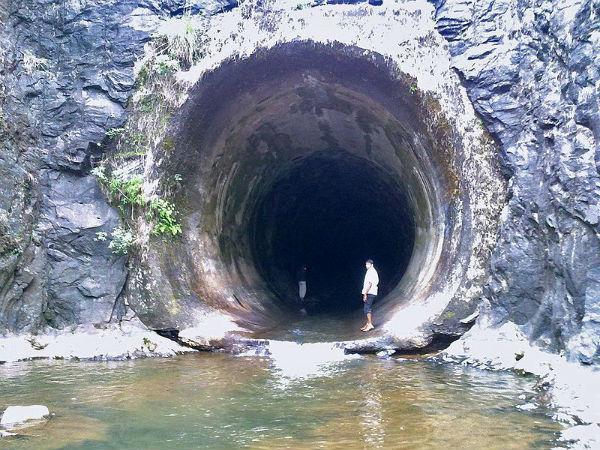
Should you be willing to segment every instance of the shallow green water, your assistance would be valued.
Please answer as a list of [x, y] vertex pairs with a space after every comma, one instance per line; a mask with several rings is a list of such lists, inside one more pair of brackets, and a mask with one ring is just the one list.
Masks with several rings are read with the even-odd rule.
[[538, 404], [534, 411], [521, 411], [516, 407], [536, 400], [532, 380], [505, 373], [495, 373], [454, 365], [415, 360], [383, 360], [372, 357], [347, 357], [325, 344], [299, 346], [291, 343], [274, 343], [272, 357], [254, 357], [217, 354], [193, 354], [170, 359], [151, 359], [123, 362], [35, 362], [0, 366], [0, 409], [9, 405], [44, 404], [55, 414], [49, 422], [23, 431], [26, 437], [0, 439], [0, 448], [39, 449], [118, 449], [179, 449], [198, 448], [221, 449], [248, 448], [255, 449], [278, 448], [309, 449], [317, 448], [350, 449], [378, 448], [429, 449], [506, 449], [551, 448], [560, 426], [549, 419], [552, 411]]

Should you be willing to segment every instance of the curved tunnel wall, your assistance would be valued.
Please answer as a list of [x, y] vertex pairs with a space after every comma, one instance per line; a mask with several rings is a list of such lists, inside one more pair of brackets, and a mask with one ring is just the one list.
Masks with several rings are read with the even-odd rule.
[[[439, 134], [431, 135], [431, 112], [420, 107], [418, 94], [411, 92], [411, 80], [391, 78], [388, 67], [375, 57], [365, 58], [358, 49], [333, 50], [310, 45], [289, 45], [241, 62], [233, 61], [205, 77], [179, 117], [175, 147], [164, 170], [190, 180], [181, 196], [187, 212], [185, 238], [195, 238], [186, 248], [204, 262], [195, 267], [201, 297], [211, 299], [210, 303], [224, 307], [268, 314], [287, 305], [286, 299], [293, 298], [293, 268], [307, 259], [317, 275], [325, 271], [343, 294], [348, 285], [317, 262], [335, 266], [344, 257], [332, 262], [325, 250], [319, 259], [316, 248], [295, 249], [291, 234], [300, 233], [299, 240], [306, 236], [308, 224], [322, 225], [323, 244], [330, 242], [328, 227], [337, 221], [341, 230], [352, 228], [345, 239], [335, 242], [329, 253], [334, 255], [336, 247], [361, 248], [352, 259], [361, 268], [365, 257], [372, 256], [382, 269], [382, 286], [387, 302], [396, 303], [425, 294], [434, 274], [440, 276], [439, 255], [453, 221], [453, 203], [459, 194], [454, 183], [447, 137], [439, 137], [450, 130], [433, 129]], [[353, 214], [347, 209], [363, 205], [365, 209], [355, 211], [358, 222], [368, 213], [369, 221], [351, 225]], [[311, 200], [313, 220], [285, 216], [305, 207], [299, 216], [311, 214]], [[363, 247], [365, 236], [375, 236], [371, 253]], [[286, 261], [282, 256], [287, 252], [280, 244], [288, 245], [292, 256]], [[275, 194], [284, 207], [273, 206]], [[287, 191], [280, 186], [287, 180]]]
[[384, 319], [406, 303], [421, 302], [457, 280], [450, 274], [469, 257], [464, 250], [473, 244], [462, 239], [469, 229], [469, 198], [455, 170], [464, 156], [460, 141], [434, 98], [415, 89], [415, 80], [397, 71], [393, 64], [376, 54], [354, 47], [295, 42], [256, 52], [244, 60], [229, 60], [202, 78], [172, 122], [155, 175], [163, 180], [179, 173], [186, 182], [175, 198], [183, 214], [183, 239], [170, 247], [160, 242], [151, 243], [145, 264], [158, 270], [169, 286], [158, 286], [164, 300], [133, 305], [143, 321], [157, 328], [193, 323], [194, 311], [218, 310], [227, 312], [247, 328], [258, 328], [289, 315], [295, 306], [294, 268], [308, 260], [315, 275], [322, 274], [325, 280], [315, 277], [316, 295], [323, 310], [345, 308], [344, 300], [362, 280], [364, 258], [372, 256], [382, 273], [382, 300], [378, 309]]

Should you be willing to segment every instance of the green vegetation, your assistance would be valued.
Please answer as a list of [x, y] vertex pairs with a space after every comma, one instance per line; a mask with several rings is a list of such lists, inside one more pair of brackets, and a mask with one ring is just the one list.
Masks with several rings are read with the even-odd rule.
[[182, 232], [181, 226], [175, 217], [176, 212], [174, 206], [171, 202], [160, 198], [157, 198], [150, 201], [149, 208], [150, 218], [155, 220], [155, 224], [153, 228], [153, 234], [158, 235], [169, 234], [173, 236], [176, 236]]
[[[123, 255], [127, 254], [135, 242], [135, 237], [131, 230], [117, 226], [112, 232], [108, 247], [116, 254]], [[101, 231], [96, 233], [96, 238], [93, 240], [100, 241], [107, 241], [109, 234]]]
[[118, 209], [125, 225], [109, 233], [101, 232], [96, 236], [96, 240], [106, 240], [114, 253], [127, 254], [136, 244], [141, 245], [147, 237], [148, 233], [135, 236], [142, 219], [151, 226], [150, 235], [173, 238], [183, 233], [175, 204], [167, 199], [170, 194], [181, 187], [181, 175], [176, 175], [168, 179], [161, 180], [160, 187], [161, 196], [144, 194], [144, 179], [139, 175], [130, 175], [116, 169], [126, 161], [133, 167], [141, 167], [145, 162], [134, 160], [154, 152], [156, 143], [161, 143], [166, 155], [175, 149], [174, 138], [165, 135], [172, 112], [183, 102], [185, 89], [178, 84], [175, 75], [180, 70], [189, 68], [203, 56], [205, 37], [202, 32], [204, 17], [192, 14], [188, 11], [181, 17], [168, 19], [153, 37], [136, 78], [136, 91], [132, 97], [128, 108], [130, 113], [126, 124], [122, 127], [110, 129], [106, 134], [106, 141], [110, 141], [111, 152], [108, 161], [92, 171], [101, 183], [111, 205]]
[[149, 66], [145, 63], [140, 69], [136, 77], [135, 82], [137, 88], [139, 88], [147, 84], [150, 78], [150, 73]]
[[112, 128], [106, 132], [106, 136], [110, 139], [112, 139], [116, 138], [120, 136], [124, 133], [125, 129], [126, 128]]
[[[154, 37], [157, 39], [157, 48], [159, 55], [156, 59], [163, 69], [172, 70], [176, 65], [179, 69], [178, 61], [187, 66], [191, 65], [197, 60], [200, 55], [200, 47], [199, 42], [201, 34], [198, 24], [195, 17], [188, 13], [179, 18], [173, 18], [165, 28]], [[156, 69], [161, 68], [155, 64]]]
[[310, 7], [311, 5], [311, 3], [298, 3], [294, 8], [294, 10], [302, 10]]
[[136, 77], [136, 85], [140, 88], [154, 82], [167, 79], [181, 69], [187, 69], [197, 62], [203, 55], [205, 46], [205, 37], [202, 32], [204, 18], [200, 15], [193, 15], [188, 11], [182, 16], [168, 19], [153, 36], [153, 41], [144, 63]]
[[138, 101], [137, 106], [138, 110], [143, 113], [151, 113], [153, 110], [155, 106], [155, 96], [152, 94], [147, 94], [149, 95], [145, 95]]
[[157, 346], [158, 345], [149, 339], [150, 338], [144, 337], [143, 340], [143, 346], [145, 346], [150, 352], [154, 352], [156, 350]]
[[[152, 223], [152, 234], [156, 236], [169, 236], [174, 237], [182, 233], [181, 225], [177, 219], [177, 212], [173, 203], [161, 197], [147, 198], [143, 192], [143, 178], [138, 175], [127, 176], [122, 174], [107, 174], [104, 165], [93, 169], [92, 174], [96, 176], [105, 190], [110, 203], [118, 209], [124, 219], [129, 218], [133, 220], [136, 212], [145, 214], [146, 218]], [[112, 232], [109, 247], [115, 254], [126, 254], [135, 243], [136, 237], [131, 229], [118, 227]], [[109, 236], [104, 232], [97, 232], [96, 240], [104, 241]], [[176, 182], [181, 181], [181, 176], [176, 176]]]
[[153, 68], [155, 72], [159, 75], [164, 76], [169, 75], [176, 72], [180, 67], [178, 61], [169, 55], [162, 54], [164, 55], [158, 55], [154, 60]]
[[96, 235], [95, 241], [106, 241], [107, 237], [108, 237], [108, 233], [106, 232], [97, 232]]
[[[140, 156], [144, 156], [147, 152], [146, 146], [147, 142], [146, 136], [140, 132], [134, 132], [125, 128], [113, 128], [108, 130], [106, 134], [107, 138], [111, 140], [118, 139], [117, 146], [120, 150], [114, 154], [115, 158], [120, 159], [126, 159]], [[149, 111], [151, 110], [153, 106], [149, 100], [148, 105], [144, 107]]]
[[172, 137], [171, 137], [168, 136], [163, 139], [163, 148], [165, 151], [165, 152], [169, 153], [174, 150], [175, 146], [175, 143]]
[[145, 150], [141, 150], [137, 151], [135, 150], [131, 150], [133, 151], [126, 151], [117, 153], [114, 155], [116, 159], [128, 159], [135, 158], [140, 156], [144, 156], [147, 152]]
[[134, 148], [135, 149], [139, 149], [146, 145], [146, 137], [143, 133], [139, 132], [129, 132], [125, 137], [126, 144]]
[[130, 229], [120, 227], [116, 227], [111, 234], [112, 238], [108, 246], [112, 251], [113, 253], [121, 255], [126, 255], [135, 242], [135, 237], [133, 233]]
[[92, 174], [96, 176], [106, 190], [110, 203], [118, 207], [123, 216], [129, 211], [132, 218], [136, 206], [145, 206], [146, 200], [142, 192], [143, 180], [140, 176], [133, 176], [128, 178], [122, 175], [107, 176], [104, 166], [100, 166], [92, 170]]
[[16, 237], [10, 233], [10, 228], [8, 222], [8, 218], [5, 214], [0, 212], [0, 255], [8, 254], [17, 256], [21, 254], [21, 250], [19, 246], [19, 243]]

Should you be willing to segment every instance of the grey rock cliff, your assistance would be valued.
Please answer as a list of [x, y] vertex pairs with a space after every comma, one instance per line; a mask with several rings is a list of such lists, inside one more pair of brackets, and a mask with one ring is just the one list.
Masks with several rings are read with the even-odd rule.
[[497, 322], [512, 321], [521, 326], [531, 339], [554, 351], [566, 350], [572, 357], [588, 363], [599, 361], [600, 327], [600, 179], [599, 175], [600, 147], [599, 85], [600, 79], [600, 2], [596, 1], [502, 1], [442, 0], [435, 2], [438, 29], [448, 40], [454, 66], [463, 80], [473, 104], [487, 126], [501, 144], [503, 161], [509, 181], [510, 200], [505, 213], [499, 241], [492, 258], [492, 275], [486, 290]]
[[[102, 324], [119, 318], [126, 310], [119, 297], [127, 277], [126, 259], [112, 254], [104, 241], [96, 240], [97, 232], [110, 232], [119, 222], [118, 213], [108, 206], [89, 170], [105, 151], [102, 145], [106, 131], [125, 123], [127, 102], [134, 86], [133, 65], [161, 17], [181, 15], [185, 10], [214, 13], [234, 7], [235, 1], [120, 1], [98, 0], [66, 3], [55, 0], [4, 1], [0, 6], [0, 278], [0, 331], [35, 331], [47, 325], [58, 328], [85, 323]], [[438, 30], [448, 41], [453, 63], [482, 119], [501, 146], [510, 199], [504, 213], [500, 238], [491, 259], [491, 275], [485, 290], [496, 322], [515, 321], [535, 341], [554, 351], [566, 350], [572, 357], [587, 363], [600, 362], [600, 197], [600, 91], [600, 4], [599, 0], [559, 1], [434, 0]]]
[[[105, 242], [95, 239], [98, 232], [110, 232], [119, 222], [118, 214], [108, 206], [94, 177], [88, 174], [92, 163], [100, 158], [104, 150], [101, 145], [107, 130], [122, 125], [126, 117], [126, 105], [134, 84], [133, 66], [160, 17], [183, 13], [184, 0], [164, 2], [99, 1], [66, 3], [55, 0], [4, 1], [0, 8], [0, 82], [2, 90], [0, 97], [0, 296], [0, 331], [34, 331], [46, 325], [59, 328], [84, 323], [102, 324], [116, 318], [115, 314], [124, 309], [116, 303], [126, 278], [125, 258], [113, 255]], [[217, 11], [227, 6], [227, 2], [210, 2], [210, 7]], [[206, 9], [205, 2], [191, 2], [195, 10]]]

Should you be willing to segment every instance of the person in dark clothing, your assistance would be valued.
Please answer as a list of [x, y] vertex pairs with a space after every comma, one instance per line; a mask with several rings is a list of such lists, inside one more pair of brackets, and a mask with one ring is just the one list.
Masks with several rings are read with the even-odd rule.
[[299, 290], [299, 294], [300, 300], [302, 307], [300, 311], [304, 314], [307, 314], [303, 304], [307, 289], [307, 265], [302, 265], [299, 269], [297, 273], [297, 278]]

